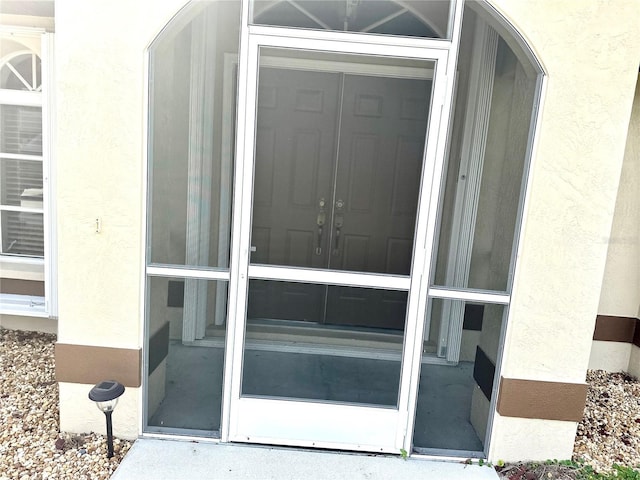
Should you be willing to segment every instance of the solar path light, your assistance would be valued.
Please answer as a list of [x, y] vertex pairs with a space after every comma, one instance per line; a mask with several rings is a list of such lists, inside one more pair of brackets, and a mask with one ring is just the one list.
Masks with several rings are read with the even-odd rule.
[[112, 418], [112, 413], [116, 406], [119, 398], [125, 391], [125, 387], [118, 382], [110, 380], [101, 382], [93, 387], [89, 393], [89, 399], [96, 402], [97, 407], [106, 415], [107, 439], [107, 458], [111, 458], [114, 454], [113, 449]]

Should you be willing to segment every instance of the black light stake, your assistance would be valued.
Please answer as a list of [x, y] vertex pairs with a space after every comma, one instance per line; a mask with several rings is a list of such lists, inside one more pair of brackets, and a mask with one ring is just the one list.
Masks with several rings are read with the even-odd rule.
[[93, 387], [89, 393], [89, 399], [96, 402], [97, 407], [106, 415], [107, 439], [107, 458], [111, 458], [114, 454], [113, 449], [112, 420], [112, 413], [118, 403], [118, 398], [124, 393], [125, 389], [123, 385], [115, 381], [110, 380], [103, 381]]

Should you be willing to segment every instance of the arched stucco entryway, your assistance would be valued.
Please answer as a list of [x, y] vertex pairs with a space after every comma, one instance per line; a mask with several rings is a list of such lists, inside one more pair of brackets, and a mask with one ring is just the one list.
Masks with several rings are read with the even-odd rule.
[[484, 4], [452, 4], [444, 38], [435, 38], [433, 24], [424, 34], [403, 32], [404, 22], [379, 32], [375, 29], [412, 10], [412, 2], [387, 2], [394, 10], [351, 33], [348, 20], [375, 2], [346, 2], [343, 28], [324, 17], [329, 2], [279, 2], [312, 24], [303, 24], [285, 15], [267, 16], [268, 7], [254, 17], [236, 1], [187, 4], [150, 46], [146, 297], [145, 430], [157, 433], [216, 436], [224, 440], [392, 452], [413, 448], [418, 452], [486, 456], [496, 398], [503, 338], [513, 287], [513, 277], [542, 75], [529, 53], [491, 14]]

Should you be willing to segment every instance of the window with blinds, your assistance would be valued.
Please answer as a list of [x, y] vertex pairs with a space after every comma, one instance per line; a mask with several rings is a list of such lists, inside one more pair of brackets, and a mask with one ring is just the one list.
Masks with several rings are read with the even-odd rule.
[[38, 56], [30, 52], [22, 52], [5, 61], [0, 67], [0, 151], [0, 254], [7, 255], [37, 257], [44, 257], [43, 195], [42, 110], [40, 60]]

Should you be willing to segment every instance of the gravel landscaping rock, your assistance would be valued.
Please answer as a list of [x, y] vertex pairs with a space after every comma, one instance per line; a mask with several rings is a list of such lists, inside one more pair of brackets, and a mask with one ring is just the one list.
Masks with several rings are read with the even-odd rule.
[[61, 434], [59, 430], [58, 387], [54, 373], [54, 335], [0, 329], [0, 480], [16, 479], [21, 480], [33, 479], [44, 480], [100, 480], [109, 478], [131, 446], [131, 442], [114, 439], [114, 457], [106, 459], [106, 437], [95, 433], [79, 435]]
[[[93, 433], [78, 435], [59, 432], [58, 388], [54, 373], [54, 335], [0, 329], [0, 480], [16, 479], [61, 480], [100, 480], [109, 478], [129, 449], [132, 442], [114, 439], [114, 458], [106, 459], [106, 439], [104, 435]], [[574, 460], [581, 460], [600, 472], [610, 472], [614, 463], [630, 467], [640, 466], [640, 381], [626, 374], [589, 371], [587, 377], [589, 388], [584, 417], [578, 426], [574, 450]], [[511, 480], [532, 479], [576, 479], [576, 470], [561, 464], [521, 464], [508, 465], [498, 470], [502, 476]]]
[[[535, 462], [509, 464], [502, 468], [497, 468], [502, 478], [510, 480], [536, 480], [540, 479], [573, 480], [587, 477], [587, 473], [592, 469], [610, 478], [621, 477], [613, 468], [614, 464], [635, 469], [640, 465], [640, 380], [623, 373], [611, 373], [601, 370], [588, 371], [586, 380], [589, 385], [583, 419], [578, 425], [573, 454], [573, 463], [563, 462], [533, 463]], [[640, 478], [639, 474], [632, 478]]]
[[600, 370], [588, 371], [587, 380], [589, 387], [585, 411], [583, 419], [578, 426], [573, 457], [582, 459], [599, 471], [609, 471], [613, 463], [634, 467], [640, 466], [640, 380], [623, 373], [610, 373]]

